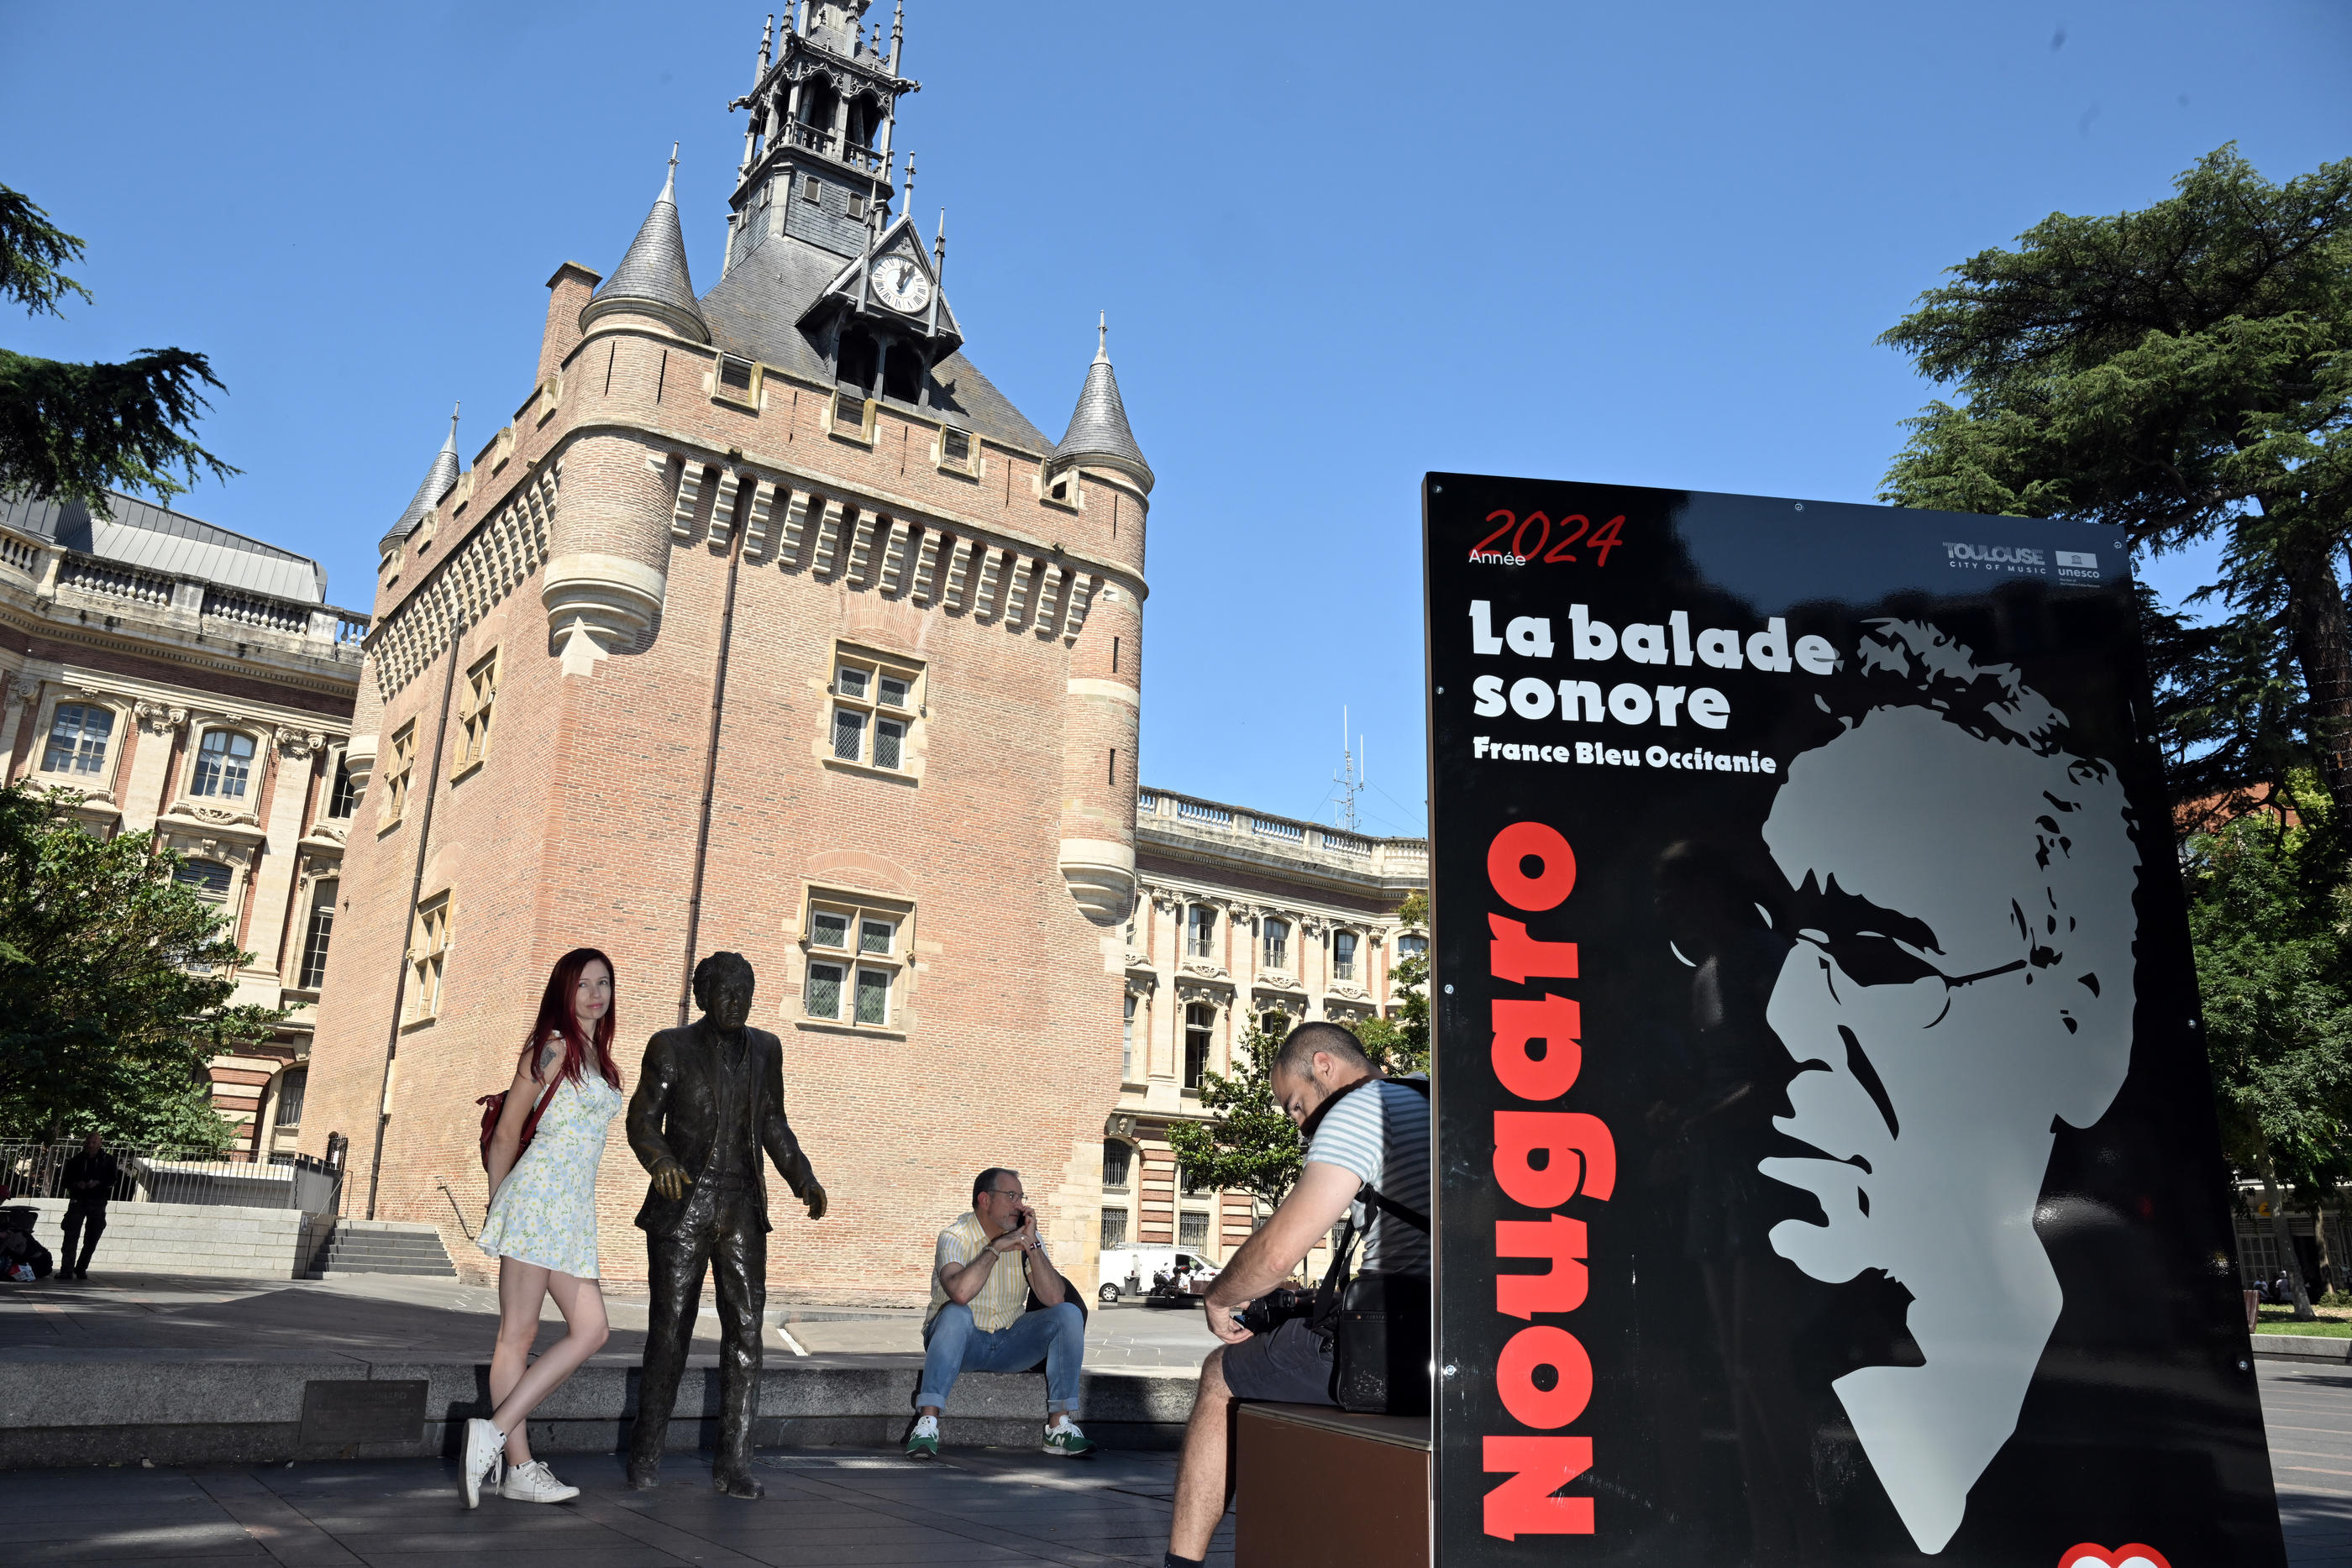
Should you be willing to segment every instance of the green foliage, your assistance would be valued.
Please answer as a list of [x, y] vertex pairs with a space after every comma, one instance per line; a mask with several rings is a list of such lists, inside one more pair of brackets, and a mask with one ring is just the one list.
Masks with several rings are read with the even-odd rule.
[[[126, 362], [79, 364], [46, 360], [0, 350], [0, 493], [79, 500], [104, 517], [109, 488], [145, 490], [165, 498], [183, 492], [205, 470], [221, 478], [238, 472], [193, 440], [192, 426], [208, 403], [200, 388], [223, 389], [204, 355], [176, 348], [144, 350]], [[83, 242], [51, 225], [43, 210], [19, 193], [0, 185], [0, 297], [14, 298], [34, 314], [61, 314], [58, 304], [68, 291], [89, 300], [88, 290], [57, 268], [81, 256]]]
[[[1278, 1206], [1297, 1181], [1303, 1164], [1303, 1144], [1297, 1130], [1274, 1099], [1269, 1077], [1288, 1024], [1273, 1032], [1254, 1022], [1236, 1047], [1232, 1076], [1204, 1071], [1199, 1098], [1212, 1120], [1174, 1124], [1168, 1139], [1191, 1183], [1206, 1188], [1246, 1190], [1270, 1207]], [[1397, 1000], [1391, 1017], [1361, 1019], [1349, 1026], [1383, 1074], [1396, 1076], [1429, 1071], [1428, 956], [1415, 954], [1400, 961], [1392, 976]], [[1407, 925], [1423, 925], [1427, 920], [1426, 895], [1415, 892], [1399, 913]]]
[[1425, 953], [1401, 958], [1392, 973], [1392, 985], [1397, 999], [1390, 1017], [1367, 1019], [1351, 1026], [1370, 1056], [1387, 1076], [1400, 1076], [1430, 1071], [1430, 1027], [1427, 988], [1429, 960]]
[[57, 303], [68, 291], [88, 302], [91, 297], [82, 285], [57, 270], [60, 266], [82, 259], [83, 242], [49, 224], [46, 212], [21, 193], [0, 184], [0, 297], [17, 300], [31, 313], [61, 315]]
[[2021, 236], [2016, 250], [1989, 249], [1963, 263], [1880, 340], [1910, 353], [1923, 374], [1958, 388], [1963, 402], [1929, 403], [1885, 477], [1881, 498], [1906, 506], [2086, 520], [2121, 528], [2137, 547], [2159, 554], [2220, 534], [2226, 543], [2223, 580], [2207, 591], [2227, 603], [2231, 625], [2200, 655], [2236, 662], [2285, 639], [2304, 690], [2303, 733], [2269, 732], [2305, 746], [2338, 808], [2352, 806], [2352, 625], [2347, 625], [2337, 569], [2352, 534], [2352, 159], [2274, 185], [2229, 146], [2179, 176], [2174, 196], [2142, 211], [2099, 218], [2053, 214]]
[[0, 1134], [43, 1138], [98, 1130], [120, 1140], [201, 1148], [226, 1147], [229, 1127], [212, 1109], [203, 1070], [209, 1057], [266, 1041], [285, 1015], [279, 1009], [230, 1005], [236, 968], [253, 957], [239, 951], [213, 908], [174, 876], [180, 857], [156, 849], [152, 832], [100, 840], [75, 823], [71, 791], [37, 791], [19, 783], [0, 789]]
[[1171, 1125], [1168, 1138], [1191, 1186], [1246, 1191], [1270, 1207], [1279, 1205], [1297, 1179], [1303, 1161], [1299, 1133], [1272, 1095], [1269, 1078], [1283, 1036], [1253, 1023], [1235, 1047], [1233, 1075], [1204, 1071], [1199, 1093], [1202, 1108], [1212, 1119], [1201, 1122], [1179, 1122]]
[[2345, 882], [2333, 809], [2306, 773], [2289, 782], [2303, 825], [2288, 826], [2278, 817], [2248, 816], [2189, 841], [2185, 869], [2191, 895], [2190, 926], [2226, 1155], [2240, 1172], [2271, 1176], [2305, 1189], [2332, 1188], [2345, 1175], [2342, 1141], [2352, 1107], [2352, 884]]

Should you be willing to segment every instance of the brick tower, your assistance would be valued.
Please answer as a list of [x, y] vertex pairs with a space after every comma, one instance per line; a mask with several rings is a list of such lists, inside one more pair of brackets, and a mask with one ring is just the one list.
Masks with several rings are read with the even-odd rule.
[[[556, 269], [535, 380], [513, 417], [462, 472], [450, 445], [385, 540], [351, 758], [364, 782], [314, 1057], [305, 1147], [340, 1129], [352, 1138], [349, 1213], [436, 1223], [467, 1270], [484, 1201], [474, 1098], [506, 1084], [552, 960], [575, 944], [603, 946], [617, 966], [623, 1067], [633, 1082], [646, 1035], [682, 1020], [692, 962], [720, 948], [748, 955], [761, 977], [753, 1022], [782, 1037], [790, 1113], [833, 1197], [833, 1216], [813, 1227], [778, 1188], [771, 1288], [793, 1299], [912, 1301], [925, 1291], [931, 1239], [987, 1164], [1021, 1168], [1065, 1270], [1089, 1279], [1097, 1226], [1102, 1116], [1118, 1092], [1124, 925], [1131, 906], [1145, 524], [1152, 477], [1128, 424], [1102, 335], [1063, 441], [1050, 443], [976, 369], [941, 283], [946, 247], [891, 214], [902, 26], [865, 35], [866, 0], [818, 0], [761, 43], [722, 277], [697, 295], [670, 181], [609, 278], [571, 262]], [[646, 1253], [631, 1220], [646, 1186], [616, 1124], [599, 1186], [604, 1276], [641, 1280]]]

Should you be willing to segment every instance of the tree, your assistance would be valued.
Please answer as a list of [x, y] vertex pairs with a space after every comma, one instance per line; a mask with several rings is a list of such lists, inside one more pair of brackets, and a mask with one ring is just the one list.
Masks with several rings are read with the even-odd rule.
[[1202, 1108], [1212, 1119], [1172, 1124], [1168, 1137], [1189, 1186], [1245, 1191], [1270, 1207], [1280, 1205], [1298, 1177], [1304, 1158], [1297, 1129], [1276, 1102], [1270, 1087], [1270, 1074], [1284, 1035], [1253, 1022], [1235, 1047], [1232, 1076], [1204, 1070], [1199, 1092]]
[[2080, 519], [2120, 527], [2137, 548], [2161, 553], [2220, 534], [2227, 543], [2221, 594], [2242, 653], [2284, 640], [2301, 681], [2312, 759], [2336, 808], [2352, 808], [2352, 639], [2339, 571], [2352, 531], [2352, 159], [2274, 185], [2227, 145], [2179, 177], [2175, 195], [2143, 211], [2097, 218], [2053, 214], [2020, 237], [2017, 250], [1987, 249], [1951, 270], [1956, 281], [1933, 290], [1880, 340], [1912, 354], [1922, 373], [1959, 392], [1961, 403], [1930, 402], [1885, 479], [1881, 499], [1908, 506]]
[[72, 791], [37, 791], [20, 783], [0, 789], [0, 1133], [52, 1139], [95, 1130], [125, 1141], [221, 1149], [231, 1140], [228, 1126], [213, 1109], [204, 1070], [209, 1057], [266, 1041], [285, 1015], [279, 1009], [230, 1005], [236, 968], [253, 959], [236, 948], [215, 909], [176, 876], [181, 858], [157, 850], [152, 831], [101, 840], [76, 823]]
[[2288, 782], [2294, 816], [2243, 816], [2213, 832], [2192, 835], [2186, 847], [2190, 927], [2226, 1155], [2232, 1166], [2261, 1179], [2300, 1318], [2311, 1317], [2287, 1227], [2284, 1188], [2291, 1185], [2308, 1195], [2335, 1188], [2345, 1171], [2345, 1132], [2352, 1115], [2352, 885], [2342, 880], [2336, 815], [2324, 790], [2308, 773]]
[[[194, 483], [201, 467], [222, 478], [238, 472], [193, 440], [192, 426], [208, 404], [199, 386], [224, 391], [203, 354], [170, 348], [144, 350], [122, 363], [72, 363], [32, 357], [0, 349], [0, 493], [79, 500], [105, 517], [110, 488], [143, 489], [167, 498], [188, 488], [173, 472]], [[69, 292], [89, 301], [89, 290], [58, 269], [83, 256], [83, 243], [50, 224], [45, 211], [21, 193], [0, 184], [0, 298], [13, 298], [33, 314], [63, 315], [59, 304]]]

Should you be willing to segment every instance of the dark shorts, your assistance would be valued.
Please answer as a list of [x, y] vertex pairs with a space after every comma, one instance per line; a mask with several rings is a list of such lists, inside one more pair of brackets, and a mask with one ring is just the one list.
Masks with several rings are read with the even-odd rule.
[[1223, 1349], [1223, 1376], [1233, 1397], [1245, 1401], [1335, 1405], [1330, 1390], [1332, 1362], [1329, 1342], [1313, 1333], [1304, 1319], [1291, 1319], [1278, 1325], [1271, 1334], [1260, 1334]]

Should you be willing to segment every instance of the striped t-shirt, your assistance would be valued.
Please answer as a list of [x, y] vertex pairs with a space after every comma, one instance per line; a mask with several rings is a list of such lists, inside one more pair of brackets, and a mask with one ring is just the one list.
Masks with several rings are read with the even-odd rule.
[[[1025, 1312], [1029, 1291], [1026, 1252], [999, 1256], [981, 1291], [968, 1302], [976, 1327], [984, 1332], [998, 1332], [1017, 1322]], [[930, 1302], [925, 1320], [925, 1327], [950, 1300], [938, 1272], [948, 1264], [963, 1265], [977, 1258], [990, 1239], [977, 1213], [970, 1211], [940, 1233], [936, 1244]]]
[[[1416, 1090], [1381, 1080], [1346, 1094], [1320, 1120], [1306, 1152], [1306, 1161], [1339, 1166], [1396, 1203], [1427, 1216], [1430, 1212], [1430, 1114], [1427, 1098]], [[1351, 1208], [1363, 1241], [1359, 1271], [1426, 1275], [1432, 1272], [1428, 1235], [1368, 1204], [1357, 1203]]]

